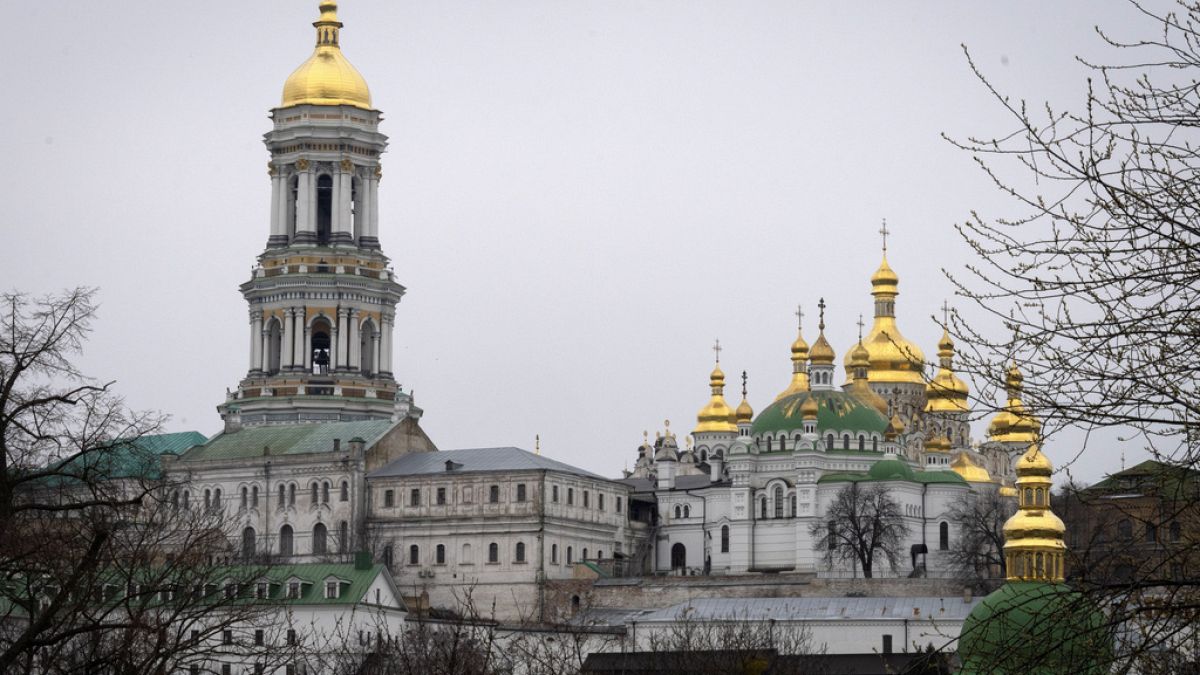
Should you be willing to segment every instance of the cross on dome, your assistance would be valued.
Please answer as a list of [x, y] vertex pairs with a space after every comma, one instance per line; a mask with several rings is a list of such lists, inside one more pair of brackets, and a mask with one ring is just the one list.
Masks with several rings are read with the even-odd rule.
[[882, 250], [885, 255], [887, 251], [887, 237], [890, 232], [887, 228], [886, 217], [882, 221], [882, 225], [879, 231], [882, 237]]
[[722, 351], [722, 347], [720, 345], [719, 339], [716, 339], [714, 346], [712, 348], [716, 356], [715, 360], [719, 365], [720, 359], [720, 352]]
[[803, 320], [804, 314], [802, 309], [802, 305], [798, 305], [795, 314], [798, 319], [798, 329], [801, 330], [803, 329]]

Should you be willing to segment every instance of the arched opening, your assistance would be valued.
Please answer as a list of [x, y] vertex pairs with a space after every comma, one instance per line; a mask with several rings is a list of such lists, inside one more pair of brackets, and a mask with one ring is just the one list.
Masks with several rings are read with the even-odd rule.
[[865, 451], [865, 436], [860, 434], [858, 437], [858, 451]]
[[774, 517], [781, 520], [784, 516], [784, 492], [782, 486], [776, 486], [774, 492]]
[[671, 570], [682, 570], [686, 568], [686, 547], [681, 543], [675, 543], [671, 549]]
[[572, 564], [573, 560], [573, 547], [568, 546], [566, 550], [566, 564]]
[[947, 522], [944, 521], [939, 524], [939, 550], [948, 550], [949, 546], [949, 527]]
[[338, 538], [338, 549], [340, 553], [345, 553], [349, 552], [350, 548], [348, 525], [347, 521], [342, 521], [339, 523]]
[[835, 438], [833, 434], [829, 433], [826, 437], [826, 449], [831, 450], [835, 449]]
[[768, 508], [766, 496], [760, 499], [760, 519], [766, 520], [768, 516]]
[[360, 370], [365, 375], [371, 375], [375, 370], [374, 346], [377, 332], [373, 322], [367, 319], [362, 325], [360, 331]]
[[728, 553], [730, 546], [730, 534], [729, 527], [726, 525], [721, 527], [720, 540], [720, 553]]
[[322, 504], [329, 504], [330, 494], [330, 483], [326, 480], [322, 485]]
[[314, 524], [312, 535], [312, 553], [315, 555], [324, 555], [327, 551], [327, 529], [325, 525], [321, 523]]
[[279, 551], [281, 556], [289, 556], [293, 555], [293, 528], [289, 525], [285, 524], [280, 528], [279, 543]]
[[488, 553], [488, 563], [499, 563], [499, 551], [497, 543], [494, 542], [489, 544]]
[[316, 230], [318, 245], [328, 245], [330, 241], [332, 224], [333, 201], [333, 181], [331, 176], [326, 174], [318, 176], [316, 191]]
[[465, 542], [462, 546], [462, 556], [460, 562], [463, 564], [473, 564], [472, 551], [471, 544]]
[[252, 527], [248, 527], [243, 530], [242, 537], [242, 548], [241, 552], [243, 560], [250, 560], [254, 558], [256, 554], [256, 532]]
[[797, 497], [795, 493], [790, 495], [790, 516], [794, 518], [797, 517]]
[[340, 487], [339, 501], [344, 502], [349, 501], [349, 486], [347, 481], [342, 481]]
[[310, 331], [310, 341], [312, 374], [327, 374], [329, 370], [331, 361], [331, 326], [328, 320], [322, 317], [313, 321]]
[[526, 551], [524, 542], [517, 542], [515, 550], [515, 558], [516, 562], [520, 563], [524, 563], [526, 560]]
[[674, 518], [677, 519], [681, 518], [682, 513], [681, 506], [677, 505], [674, 508]]
[[410, 546], [409, 551], [409, 565], [415, 565], [419, 564], [420, 554], [419, 550], [419, 546], [414, 544]]
[[850, 450], [850, 438], [849, 434], [843, 434], [843, 450]]
[[270, 375], [280, 371], [282, 340], [282, 331], [280, 323], [278, 319], [273, 317], [268, 323], [267, 328], [267, 341], [266, 370]]

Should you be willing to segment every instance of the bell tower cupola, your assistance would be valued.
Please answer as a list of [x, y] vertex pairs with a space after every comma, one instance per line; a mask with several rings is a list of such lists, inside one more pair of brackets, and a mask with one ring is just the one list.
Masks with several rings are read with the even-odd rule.
[[367, 83], [341, 52], [341, 23], [335, 1], [320, 1], [314, 52], [285, 81], [280, 106], [271, 110], [272, 128], [263, 138], [269, 154], [270, 214], [267, 241], [249, 280], [240, 286], [249, 307], [249, 366], [246, 376], [218, 409], [224, 415], [235, 404], [245, 425], [374, 419], [388, 419], [398, 412], [417, 418], [421, 413], [395, 382], [392, 355], [395, 310], [404, 292], [379, 244], [378, 192], [387, 137], [379, 131], [381, 112], [373, 108]]

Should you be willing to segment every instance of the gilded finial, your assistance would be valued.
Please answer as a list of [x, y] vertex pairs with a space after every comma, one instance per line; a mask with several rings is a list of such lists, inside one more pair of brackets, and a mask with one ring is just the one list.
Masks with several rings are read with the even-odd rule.
[[824, 318], [824, 311], [826, 306], [823, 297], [819, 299], [818, 307], [819, 305], [819, 330], [823, 331], [825, 327]]
[[803, 331], [803, 318], [804, 314], [802, 309], [802, 305], [798, 305], [795, 314], [798, 319], [798, 330]]
[[669, 427], [670, 423], [669, 419], [664, 419], [664, 437], [670, 438], [674, 436], [671, 434]]
[[713, 348], [712, 348], [715, 354], [715, 361], [718, 365], [720, 361], [720, 353], [723, 349], [720, 344], [719, 339], [716, 339]]
[[882, 237], [882, 250], [884, 255], [886, 256], [887, 248], [887, 238], [890, 232], [887, 228], [886, 218], [882, 218], [882, 225], [879, 231]]

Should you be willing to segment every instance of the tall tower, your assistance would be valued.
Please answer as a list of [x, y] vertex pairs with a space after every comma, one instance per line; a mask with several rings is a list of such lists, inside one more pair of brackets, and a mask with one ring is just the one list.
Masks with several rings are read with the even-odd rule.
[[270, 111], [274, 126], [263, 138], [270, 154], [271, 199], [269, 237], [250, 279], [239, 287], [249, 306], [249, 372], [218, 409], [223, 418], [236, 410], [243, 425], [385, 419], [398, 410], [416, 417], [420, 414], [393, 378], [392, 349], [395, 309], [405, 290], [395, 279], [379, 243], [378, 185], [382, 175], [380, 160], [388, 141], [378, 128], [382, 113], [372, 107], [367, 83], [341, 52], [336, 2], [325, 0], [319, 3], [315, 52], [286, 79], [280, 106]]

